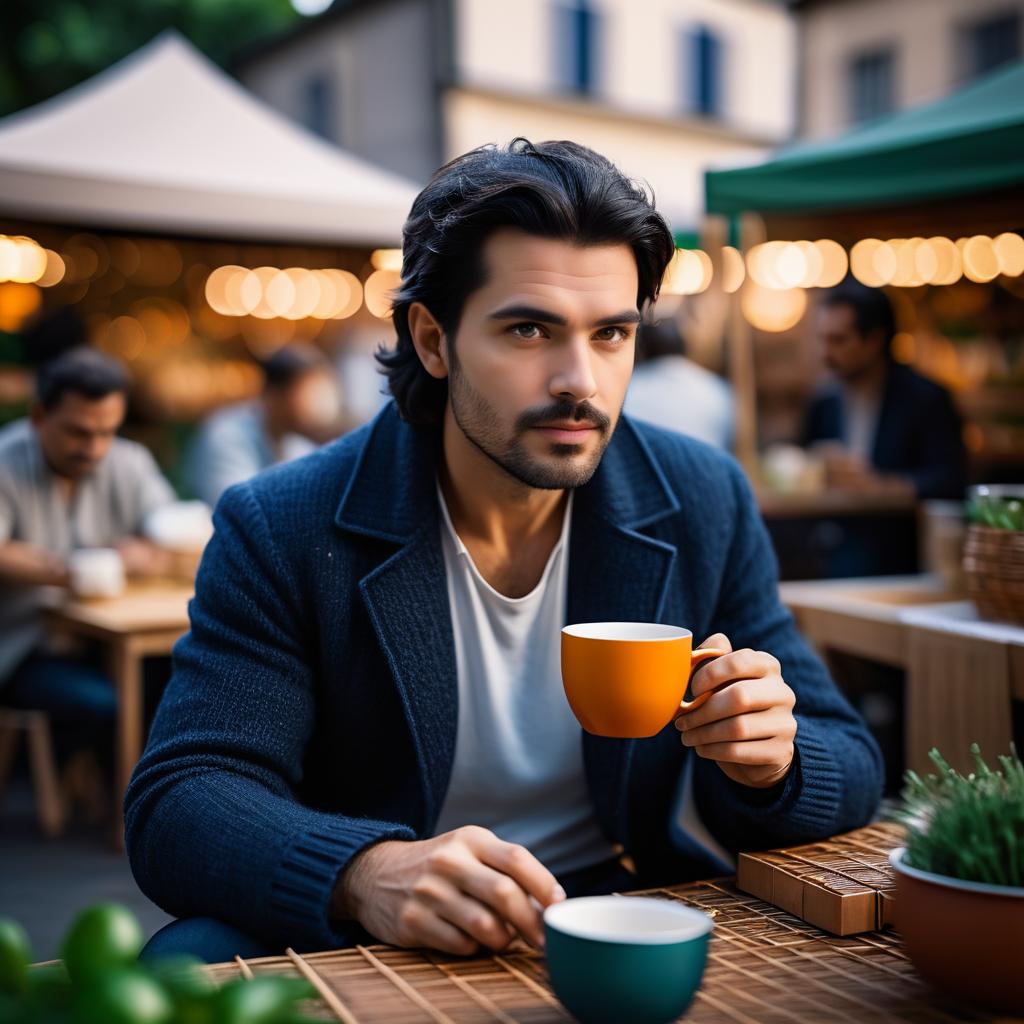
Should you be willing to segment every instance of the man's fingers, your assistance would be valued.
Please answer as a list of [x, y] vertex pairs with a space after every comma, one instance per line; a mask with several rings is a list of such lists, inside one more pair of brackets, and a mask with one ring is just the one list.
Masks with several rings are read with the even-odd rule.
[[767, 710], [727, 718], [694, 728], [686, 727], [682, 733], [682, 741], [685, 746], [698, 747], [719, 743], [742, 743], [764, 739], [779, 738], [790, 740], [796, 735], [795, 722], [789, 712], [783, 709], [772, 708]]
[[414, 889], [417, 898], [441, 918], [482, 945], [496, 951], [505, 948], [514, 937], [514, 933], [499, 916], [477, 899], [468, 896], [454, 884], [444, 879], [430, 877], [420, 882]]
[[758, 678], [780, 673], [781, 669], [778, 660], [765, 652], [742, 649], [722, 656], [707, 663], [693, 678], [692, 691], [694, 697], [738, 680]]
[[426, 947], [461, 956], [468, 956], [478, 951], [479, 943], [474, 938], [452, 924], [438, 916], [436, 912], [419, 902], [411, 902], [403, 910], [399, 924], [399, 944], [407, 948]]
[[475, 863], [467, 867], [460, 880], [460, 886], [464, 892], [493, 910], [500, 919], [513, 927], [527, 942], [541, 949], [544, 942], [543, 919], [535, 904], [520, 884], [509, 876], [495, 870], [483, 863]]
[[776, 764], [786, 756], [791, 758], [792, 743], [775, 739], [754, 741], [714, 743], [694, 748], [699, 757], [718, 762], [741, 765], [767, 765]]
[[707, 648], [721, 650], [728, 652], [732, 652], [732, 646], [728, 637], [724, 634], [720, 633], [716, 633], [707, 638], [699, 645], [697, 649]]
[[773, 678], [755, 678], [738, 681], [717, 690], [697, 709], [678, 715], [675, 724], [680, 731], [688, 731], [726, 718], [760, 711], [779, 706], [791, 709], [795, 702], [795, 696], [789, 688], [779, 689], [786, 685]]
[[506, 842], [489, 833], [485, 833], [486, 839], [481, 839], [475, 847], [475, 852], [481, 861], [501, 873], [508, 876], [522, 888], [528, 896], [533, 896], [543, 908], [566, 897], [554, 875], [523, 846]]

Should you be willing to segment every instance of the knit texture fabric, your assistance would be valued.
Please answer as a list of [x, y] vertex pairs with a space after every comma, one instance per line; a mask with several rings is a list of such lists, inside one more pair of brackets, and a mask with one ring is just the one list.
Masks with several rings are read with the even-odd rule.
[[[132, 868], [142, 891], [174, 916], [213, 916], [279, 947], [333, 948], [363, 936], [353, 923], [331, 919], [331, 893], [352, 857], [374, 841], [430, 837], [449, 781], [458, 716], [455, 662], [436, 501], [437, 439], [403, 423], [391, 404], [372, 423], [306, 458], [269, 470], [225, 493], [215, 513], [215, 534], [204, 553], [190, 610], [191, 630], [174, 649], [174, 671], [125, 799], [126, 841]], [[881, 793], [882, 759], [868, 731], [797, 632], [778, 596], [776, 561], [747, 482], [734, 460], [699, 442], [623, 418], [591, 482], [576, 491], [569, 556], [568, 621], [656, 621], [690, 627], [697, 641], [721, 631], [739, 648], [771, 651], [797, 696], [797, 759], [785, 781], [768, 791], [750, 789], [730, 781], [713, 762], [697, 759], [694, 783], [698, 810], [712, 833], [730, 850], [803, 842], [862, 825], [872, 818]], [[673, 843], [669, 824], [683, 766], [692, 753], [671, 724], [650, 740], [616, 740], [581, 734], [588, 787], [604, 834], [633, 856], [644, 883], [682, 881], [714, 870], [700, 847]]]

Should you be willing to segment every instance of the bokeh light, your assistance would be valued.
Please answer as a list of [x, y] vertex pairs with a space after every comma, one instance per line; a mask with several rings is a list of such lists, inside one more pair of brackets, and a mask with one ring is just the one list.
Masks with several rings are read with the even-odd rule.
[[725, 246], [722, 250], [722, 288], [727, 294], [735, 293], [742, 285], [746, 276], [746, 269], [743, 257], [739, 250], [732, 246]]
[[677, 249], [666, 270], [662, 288], [668, 295], [692, 295], [705, 290], [711, 282], [713, 270], [711, 260], [707, 253], [699, 249]]
[[367, 279], [363, 287], [363, 297], [366, 307], [371, 314], [381, 319], [388, 319], [391, 315], [391, 311], [394, 291], [400, 286], [400, 276], [397, 271], [389, 270], [375, 270]]
[[747, 281], [740, 293], [741, 311], [751, 325], [763, 331], [777, 333], [791, 329], [802, 319], [807, 307], [807, 292], [799, 287], [786, 290], [762, 286], [755, 281]]

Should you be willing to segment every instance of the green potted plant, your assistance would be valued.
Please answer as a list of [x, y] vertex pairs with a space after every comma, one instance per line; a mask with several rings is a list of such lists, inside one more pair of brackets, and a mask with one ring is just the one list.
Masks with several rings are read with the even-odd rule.
[[117, 904], [96, 904], [79, 913], [62, 943], [62, 960], [31, 967], [31, 947], [25, 930], [11, 918], [0, 918], [0, 1020], [6, 1024], [315, 1024], [302, 1014], [302, 1002], [316, 995], [314, 987], [304, 980], [267, 973], [248, 980], [240, 977], [219, 986], [203, 971], [200, 962], [184, 957], [138, 961], [144, 934], [132, 912]]
[[964, 552], [964, 570], [970, 595], [984, 618], [1024, 624], [1024, 485], [978, 485], [970, 489], [967, 506], [968, 529]]
[[938, 771], [924, 779], [908, 771], [904, 808], [898, 816], [907, 829], [907, 846], [893, 851], [890, 859], [897, 877], [896, 924], [918, 971], [935, 986], [961, 999], [1011, 1013], [1024, 1013], [1024, 766], [1012, 745], [1010, 754], [999, 757], [999, 769], [989, 768], [975, 743], [971, 749], [977, 769], [966, 777], [949, 766], [936, 749], [929, 754]]

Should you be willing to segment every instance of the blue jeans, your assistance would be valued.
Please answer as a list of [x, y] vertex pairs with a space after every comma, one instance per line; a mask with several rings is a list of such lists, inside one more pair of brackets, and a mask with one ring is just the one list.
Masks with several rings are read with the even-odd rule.
[[112, 770], [117, 700], [111, 681], [103, 672], [88, 662], [72, 658], [35, 654], [23, 662], [0, 692], [0, 704], [21, 710], [36, 710], [46, 712], [50, 718], [56, 756], [59, 762], [81, 749], [90, 748], [95, 751], [104, 770]]
[[[273, 949], [266, 942], [211, 917], [196, 917], [176, 920], [165, 926], [151, 938], [140, 955], [142, 960], [189, 953], [208, 963], [218, 963], [232, 960], [237, 955], [248, 958], [283, 954], [284, 948]], [[559, 879], [569, 897], [627, 891], [641, 887], [637, 879], [623, 868], [616, 860], [573, 872]]]

